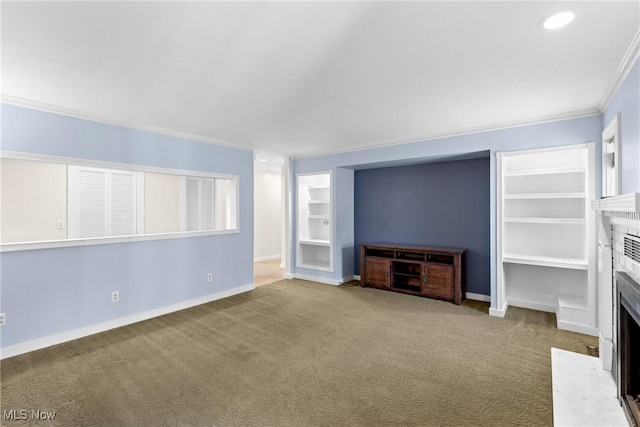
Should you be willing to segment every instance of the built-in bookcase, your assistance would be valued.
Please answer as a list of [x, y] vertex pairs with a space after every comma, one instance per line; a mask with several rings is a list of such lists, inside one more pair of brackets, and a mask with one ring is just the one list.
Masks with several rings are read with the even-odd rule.
[[316, 174], [297, 174], [297, 234], [298, 238], [297, 251], [297, 267], [332, 271], [332, 199], [331, 172]]
[[556, 313], [558, 328], [585, 333], [596, 333], [595, 314], [594, 218], [589, 204], [594, 198], [594, 143], [548, 149], [498, 153], [498, 279], [497, 310], [492, 314], [503, 315], [510, 305]]

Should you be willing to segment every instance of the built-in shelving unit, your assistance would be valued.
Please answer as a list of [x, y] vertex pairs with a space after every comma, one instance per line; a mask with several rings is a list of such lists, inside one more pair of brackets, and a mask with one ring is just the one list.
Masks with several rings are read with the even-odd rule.
[[331, 175], [330, 171], [325, 173], [303, 174], [297, 175], [297, 208], [298, 212], [297, 219], [297, 267], [332, 271], [332, 198]]
[[510, 305], [556, 313], [558, 328], [596, 334], [595, 313], [595, 294], [594, 217], [589, 203], [594, 197], [594, 143], [580, 145], [503, 153], [498, 153], [498, 278], [497, 309], [491, 313], [502, 316]]

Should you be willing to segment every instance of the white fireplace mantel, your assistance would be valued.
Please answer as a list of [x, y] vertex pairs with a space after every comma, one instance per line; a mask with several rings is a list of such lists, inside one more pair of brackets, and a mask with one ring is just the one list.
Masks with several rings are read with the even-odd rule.
[[592, 201], [592, 208], [597, 211], [608, 212], [615, 212], [636, 213], [640, 213], [640, 193], [630, 193], [622, 195], [614, 196]]
[[[592, 201], [592, 208], [599, 213], [598, 218], [597, 242], [598, 250], [598, 312], [600, 357], [602, 368], [611, 372], [613, 364], [615, 325], [613, 321], [615, 299], [613, 295], [615, 289], [612, 271], [616, 270], [616, 265], [624, 270], [628, 262], [617, 258], [623, 250], [622, 242], [613, 242], [613, 234], [625, 233], [630, 232], [637, 235], [637, 230], [640, 230], [640, 193], [630, 193], [614, 196]], [[636, 266], [632, 265], [630, 269], [635, 270]]]

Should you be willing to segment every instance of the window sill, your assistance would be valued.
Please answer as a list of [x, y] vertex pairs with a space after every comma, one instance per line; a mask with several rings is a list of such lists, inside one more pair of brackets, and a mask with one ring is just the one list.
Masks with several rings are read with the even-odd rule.
[[53, 241], [27, 242], [17, 243], [8, 243], [0, 245], [0, 253], [9, 252], [70, 247], [99, 245], [106, 244], [114, 244], [145, 241], [174, 239], [210, 236], [214, 235], [235, 234], [240, 232], [239, 228], [229, 230], [218, 230], [206, 231], [184, 232], [166, 233], [143, 235], [109, 237], [59, 240]]

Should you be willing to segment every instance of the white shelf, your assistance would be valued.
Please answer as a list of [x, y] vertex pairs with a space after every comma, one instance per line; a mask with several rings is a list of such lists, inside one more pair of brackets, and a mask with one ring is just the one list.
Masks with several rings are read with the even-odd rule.
[[578, 168], [547, 168], [535, 169], [523, 170], [505, 171], [504, 174], [505, 177], [514, 176], [540, 175], [557, 174], [580, 173], [585, 173], [587, 169], [580, 167]]
[[510, 194], [505, 194], [503, 198], [506, 199], [557, 199], [580, 198], [586, 198], [586, 194], [578, 192], [576, 193], [532, 193]]
[[330, 246], [330, 242], [329, 240], [311, 239], [302, 239], [298, 242], [302, 245], [323, 246], [329, 247]]
[[330, 219], [330, 215], [309, 215], [309, 219]]
[[331, 271], [329, 262], [327, 261], [315, 260], [317, 261], [310, 261], [308, 260], [297, 264], [297, 267], [305, 268], [309, 268], [321, 270]]
[[521, 223], [528, 223], [551, 224], [569, 224], [584, 225], [586, 222], [584, 218], [517, 218], [511, 217], [509, 218], [504, 218], [504, 222]]
[[[588, 322], [588, 310], [586, 302], [583, 298], [574, 295], [558, 294], [558, 309], [556, 313], [557, 321], [561, 324], [565, 324], [569, 329], [571, 325], [582, 325]], [[578, 329], [574, 332], [580, 332]]]
[[296, 267], [328, 271], [333, 271], [333, 264], [332, 260], [333, 254], [332, 233], [333, 229], [332, 214], [332, 195], [331, 172], [320, 172], [307, 174], [297, 174], [297, 227], [297, 240]]
[[579, 296], [563, 294], [558, 294], [558, 303], [559, 307], [568, 309], [579, 310], [585, 310], [587, 309], [585, 300]]
[[561, 258], [527, 255], [504, 254], [503, 257], [503, 262], [508, 263], [531, 265], [580, 270], [587, 270], [588, 264], [586, 260], [574, 258]]

